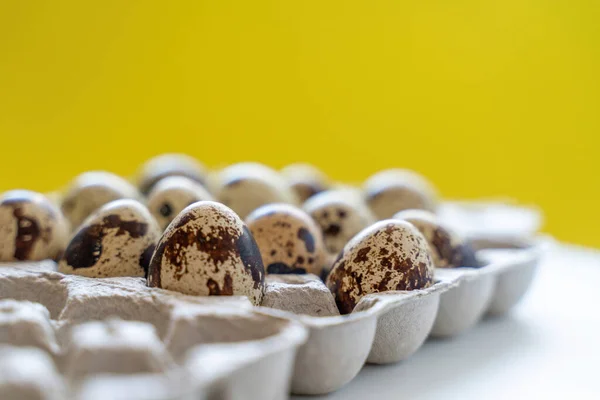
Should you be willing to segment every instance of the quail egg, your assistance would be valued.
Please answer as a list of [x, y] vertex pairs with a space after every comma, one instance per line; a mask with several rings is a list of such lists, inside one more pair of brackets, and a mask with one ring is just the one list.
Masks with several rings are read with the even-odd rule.
[[62, 211], [69, 221], [72, 229], [76, 229], [90, 214], [105, 204], [112, 201], [120, 199], [141, 199], [140, 195], [136, 188], [124, 179], [114, 174], [103, 171], [89, 171], [81, 174], [74, 179], [63, 198], [61, 206]]
[[267, 274], [302, 274], [309, 273], [320, 275], [326, 260], [326, 255], [320, 229], [307, 213], [294, 206], [286, 204], [268, 204], [257, 209], [247, 217], [246, 222], [258, 245]]
[[172, 176], [160, 180], [153, 188], [149, 194], [147, 204], [150, 211], [157, 221], [163, 231], [168, 225], [184, 208], [193, 203], [199, 201], [213, 200], [212, 195], [200, 184], [188, 178], [181, 176]]
[[144, 163], [138, 172], [137, 176], [138, 188], [145, 196], [151, 191], [154, 185], [162, 179], [169, 176], [184, 176], [201, 184], [205, 184], [206, 174], [205, 167], [193, 157], [184, 154], [170, 153], [166, 153], [152, 158]]
[[366, 227], [375, 222], [375, 218], [367, 206], [363, 203], [358, 201], [354, 201], [346, 195], [345, 191], [337, 190], [330, 190], [317, 194], [304, 203], [303, 208], [314, 220], [319, 226], [323, 235], [324, 240], [327, 251], [332, 254], [337, 254], [342, 250], [348, 241]]
[[433, 261], [426, 240], [416, 227], [407, 222], [399, 220], [385, 220], [376, 223], [365, 229], [353, 238], [338, 256], [327, 279], [326, 284], [334, 296], [339, 309], [342, 314], [347, 314], [351, 312], [362, 297], [367, 294], [397, 290], [412, 290], [425, 288], [432, 285], [434, 273]]
[[302, 203], [312, 196], [329, 188], [329, 183], [327, 177], [317, 168], [309, 164], [298, 163], [289, 165], [281, 170], [282, 175], [287, 181], [289, 186], [295, 193], [300, 203]]
[[64, 273], [81, 275], [89, 277], [116, 277], [121, 276], [142, 277], [147, 274], [148, 266], [155, 247], [160, 235], [160, 230], [155, 220], [145, 206], [136, 200], [124, 199], [108, 203], [89, 216], [81, 225], [71, 239], [59, 264], [59, 271]]
[[439, 221], [435, 214], [422, 210], [406, 210], [395, 214], [394, 218], [404, 220], [414, 225], [425, 237], [431, 249], [434, 265], [439, 268], [472, 267], [480, 266], [476, 259], [474, 250], [469, 243]]
[[430, 211], [435, 211], [437, 204], [435, 191], [432, 187], [423, 177], [412, 171], [397, 169], [390, 169], [375, 174], [366, 181], [364, 187], [367, 203], [378, 219], [390, 218], [397, 212], [407, 209], [424, 209]]
[[259, 249], [250, 231], [240, 218], [230, 209], [222, 204], [210, 201], [201, 201], [188, 206], [177, 216], [167, 228], [160, 240], [151, 261], [147, 286], [163, 288], [191, 295], [245, 295], [256, 305], [260, 304], [265, 288], [265, 273]]
[[60, 210], [47, 198], [43, 195], [35, 192], [23, 190], [15, 190], [4, 193], [0, 198], [0, 261], [16, 261], [54, 259], [58, 258], [64, 249], [67, 239], [68, 232], [67, 223]]
[[228, 167], [221, 171], [219, 182], [218, 195], [218, 200], [232, 209], [241, 217], [244, 218], [254, 210], [263, 205], [271, 203], [288, 203], [297, 204], [297, 199], [294, 192], [289, 188], [286, 182], [279, 173], [268, 167], [257, 163], [240, 163]]

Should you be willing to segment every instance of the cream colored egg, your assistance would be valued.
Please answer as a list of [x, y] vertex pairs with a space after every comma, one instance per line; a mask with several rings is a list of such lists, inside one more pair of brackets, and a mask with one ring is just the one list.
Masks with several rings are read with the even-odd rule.
[[320, 275], [326, 262], [326, 254], [320, 229], [308, 214], [294, 206], [286, 204], [270, 204], [258, 208], [247, 217], [246, 222], [257, 243], [261, 253], [266, 272], [270, 274], [302, 274], [309, 273]]
[[172, 176], [160, 180], [153, 188], [148, 196], [147, 202], [148, 208], [159, 224], [163, 231], [168, 225], [184, 208], [197, 201], [209, 201], [213, 200], [212, 195], [200, 184], [188, 178], [181, 176]]
[[355, 201], [347, 196], [345, 191], [330, 190], [317, 194], [304, 203], [303, 208], [319, 226], [321, 230], [328, 253], [338, 254], [352, 238], [361, 231], [370, 225], [375, 222], [375, 217], [366, 205], [361, 202]]
[[192, 295], [246, 295], [255, 305], [259, 305], [265, 289], [265, 273], [259, 249], [250, 231], [240, 218], [230, 209], [222, 204], [209, 201], [201, 201], [193, 204], [184, 209], [167, 228], [160, 240], [151, 262], [148, 278], [148, 285]]
[[396, 290], [412, 290], [426, 288], [433, 283], [434, 269], [433, 261], [426, 240], [416, 227], [407, 222], [399, 220], [385, 220], [376, 223], [362, 231], [351, 240], [337, 258], [327, 279], [326, 283], [335, 298], [339, 309], [342, 314], [350, 313], [363, 296], [368, 294]]
[[397, 212], [407, 209], [424, 209], [430, 211], [435, 211], [437, 204], [437, 198], [435, 190], [427, 180], [415, 172], [409, 170], [395, 169], [390, 169], [375, 174], [368, 179], [364, 185], [364, 189], [367, 203], [378, 219], [383, 219], [390, 218]]
[[108, 203], [89, 216], [79, 228], [71, 239], [59, 264], [59, 271], [68, 274], [75, 274], [90, 277], [117, 277], [121, 276], [142, 277], [147, 274], [148, 266], [160, 234], [158, 225], [146, 207], [138, 201], [129, 199], [123, 199]]
[[4, 193], [0, 198], [0, 261], [17, 261], [55, 259], [59, 258], [66, 244], [68, 233], [67, 223], [60, 210], [47, 198], [39, 193], [23, 190], [15, 190]]
[[174, 176], [183, 176], [193, 180], [204, 185], [206, 178], [206, 171], [204, 166], [194, 158], [188, 155], [175, 153], [167, 153], [152, 158], [144, 163], [140, 168], [137, 174], [138, 187], [141, 192], [146, 195], [150, 192], [155, 184], [165, 177]]
[[105, 204], [118, 199], [141, 199], [141, 195], [134, 186], [124, 179], [114, 174], [103, 171], [91, 171], [80, 174], [73, 180], [63, 198], [61, 206], [62, 211], [69, 221], [72, 229], [76, 229], [90, 214]]
[[298, 201], [295, 194], [288, 186], [286, 182], [278, 172], [264, 165], [255, 163], [240, 163], [228, 167], [221, 171], [218, 190], [218, 200], [232, 209], [243, 219], [254, 210], [263, 205], [273, 203], [284, 203], [297, 204]]
[[478, 267], [479, 265], [475, 257], [474, 249], [456, 233], [449, 228], [443, 225], [433, 213], [422, 210], [405, 210], [394, 215], [394, 218], [404, 220], [412, 224], [417, 227], [427, 240], [431, 250], [435, 267], [442, 268], [469, 267]]
[[297, 163], [289, 165], [281, 170], [281, 173], [286, 180], [289, 186], [295, 193], [300, 203], [305, 202], [308, 198], [329, 188], [330, 184], [325, 174], [315, 167], [309, 164], [301, 163]]

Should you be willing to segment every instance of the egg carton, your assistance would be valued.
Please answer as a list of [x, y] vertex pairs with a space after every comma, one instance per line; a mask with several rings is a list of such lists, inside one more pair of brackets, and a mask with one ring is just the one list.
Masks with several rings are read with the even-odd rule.
[[345, 316], [334, 315], [337, 311], [328, 290], [316, 276], [269, 276], [263, 304], [289, 311], [288, 318], [301, 322], [309, 331], [308, 341], [301, 346], [296, 357], [291, 389], [294, 394], [307, 395], [325, 394], [337, 390], [355, 377], [365, 363], [388, 364], [407, 359], [421, 347], [428, 337], [450, 337], [464, 332], [481, 320], [486, 313], [497, 315], [506, 312], [520, 300], [530, 285], [542, 253], [550, 241], [546, 238], [523, 240], [501, 241], [487, 238], [472, 241], [478, 249], [477, 256], [485, 266], [478, 268], [436, 269], [435, 285], [423, 290], [393, 291], [367, 295], [361, 299], [352, 313]]
[[356, 376], [365, 363], [388, 364], [407, 359], [421, 347], [428, 337], [457, 335], [472, 327], [487, 313], [495, 315], [507, 312], [524, 295], [532, 281], [540, 256], [549, 242], [548, 238], [499, 240], [487, 238], [473, 239], [478, 258], [486, 264], [480, 268], [436, 269], [435, 285], [423, 290], [372, 294], [363, 297], [350, 315], [340, 316], [330, 294], [317, 277], [292, 275], [269, 277], [263, 304], [282, 309], [255, 307], [244, 297], [194, 297], [148, 287], [142, 278], [88, 278], [58, 273], [54, 261], [0, 265], [0, 342], [6, 343], [0, 349], [0, 390], [6, 399], [119, 399], [273, 399], [286, 398], [290, 392], [297, 394], [323, 394], [337, 390]]
[[301, 324], [284, 317], [281, 312], [252, 306], [246, 297], [193, 297], [147, 287], [144, 278], [112, 278], [96, 279], [58, 273], [54, 261], [0, 265], [0, 391], [2, 399], [177, 399], [282, 399], [288, 397], [293, 361], [298, 347], [306, 340], [307, 331]]

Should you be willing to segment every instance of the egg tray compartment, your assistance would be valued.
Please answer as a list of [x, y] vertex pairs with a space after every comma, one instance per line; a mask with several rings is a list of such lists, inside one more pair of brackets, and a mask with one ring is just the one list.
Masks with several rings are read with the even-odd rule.
[[0, 264], [0, 398], [5, 399], [192, 399], [282, 399], [288, 397], [293, 362], [297, 348], [306, 338], [306, 329], [300, 324], [283, 317], [277, 310], [254, 308], [245, 297], [194, 297], [147, 287], [141, 278], [115, 278], [95, 279], [57, 273], [53, 261], [34, 263]]
[[[292, 312], [287, 316], [305, 325], [309, 331], [309, 339], [300, 348], [296, 357], [292, 385], [292, 393], [305, 395], [324, 394], [337, 390], [355, 377], [365, 363], [387, 364], [405, 360], [418, 350], [428, 337], [450, 337], [464, 332], [481, 320], [486, 313], [497, 315], [505, 313], [518, 302], [530, 286], [541, 255], [548, 241], [545, 237], [533, 240], [516, 239], [509, 242], [492, 239], [473, 241], [478, 248], [477, 257], [483, 261], [485, 266], [478, 268], [436, 269], [435, 285], [423, 290], [388, 292], [368, 295], [362, 298], [352, 313], [344, 316], [317, 316], [326, 313], [332, 308], [316, 287], [310, 287], [319, 278], [312, 276], [299, 277], [293, 276], [267, 277], [268, 282], [265, 300], [273, 305]], [[320, 303], [317, 307], [312, 300], [299, 305], [295, 300], [286, 301], [285, 291], [290, 292], [289, 299], [299, 299], [302, 295]], [[276, 296], [278, 301], [270, 301], [273, 291], [283, 292]]]

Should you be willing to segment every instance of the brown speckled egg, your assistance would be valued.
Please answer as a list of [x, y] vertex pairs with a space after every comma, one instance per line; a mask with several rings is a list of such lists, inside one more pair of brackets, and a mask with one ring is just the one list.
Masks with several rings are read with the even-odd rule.
[[204, 185], [206, 178], [206, 171], [203, 165], [194, 158], [185, 154], [167, 153], [152, 158], [143, 164], [137, 174], [138, 189], [145, 195], [151, 191], [154, 185], [162, 179], [171, 176], [183, 176]]
[[91, 277], [146, 276], [150, 259], [160, 236], [160, 230], [156, 222], [146, 207], [138, 201], [129, 199], [123, 199], [108, 203], [89, 216], [79, 228], [70, 241], [59, 264], [59, 271], [64, 273], [81, 275]]
[[134, 186], [124, 179], [114, 174], [103, 171], [89, 171], [81, 174], [74, 179], [63, 198], [61, 206], [62, 211], [69, 221], [72, 229], [76, 229], [90, 214], [105, 204], [118, 199], [141, 199], [140, 194]]
[[16, 261], [52, 259], [59, 258], [66, 244], [68, 233], [67, 222], [59, 209], [51, 201], [41, 194], [24, 190], [15, 190], [4, 193], [0, 198], [0, 261]]
[[367, 294], [397, 290], [412, 290], [426, 288], [433, 283], [434, 267], [431, 255], [426, 240], [416, 227], [407, 222], [398, 220], [385, 220], [376, 223], [362, 231], [350, 241], [339, 255], [327, 279], [326, 283], [333, 294], [341, 313], [346, 314], [351, 312], [362, 297]]
[[365, 228], [375, 222], [375, 218], [367, 206], [363, 203], [350, 199], [346, 192], [341, 190], [333, 190], [320, 193], [312, 197], [303, 205], [303, 209], [310, 215], [319, 226], [322, 232], [325, 244], [328, 252], [336, 255], [342, 250], [349, 240]]
[[397, 212], [407, 209], [424, 209], [430, 211], [435, 211], [437, 204], [437, 197], [433, 188], [423, 177], [412, 171], [399, 169], [390, 169], [375, 174], [366, 181], [364, 187], [367, 203], [378, 219], [383, 219], [390, 218]]
[[157, 221], [162, 230], [166, 229], [169, 223], [187, 206], [198, 201], [209, 201], [214, 200], [212, 196], [203, 186], [196, 182], [185, 177], [179, 176], [172, 176], [160, 180], [153, 188], [149, 194], [147, 204], [150, 211]]
[[394, 218], [404, 220], [416, 226], [425, 237], [431, 249], [434, 265], [439, 268], [472, 267], [479, 267], [474, 251], [470, 244], [450, 229], [442, 224], [434, 214], [423, 210], [405, 210], [394, 215]]
[[240, 163], [228, 167], [221, 171], [218, 192], [218, 200], [232, 209], [241, 217], [244, 218], [254, 210], [263, 205], [271, 203], [286, 203], [297, 204], [298, 202], [295, 194], [288, 186], [286, 182], [279, 173], [264, 165], [253, 163]]
[[309, 164], [299, 163], [289, 165], [281, 170], [282, 175], [287, 181], [289, 186], [295, 193], [300, 203], [305, 202], [308, 198], [329, 188], [329, 183], [327, 177], [317, 168]]
[[151, 261], [148, 279], [148, 286], [166, 289], [192, 295], [246, 295], [255, 305], [259, 305], [263, 295], [265, 286], [265, 273], [259, 249], [250, 231], [240, 218], [229, 208], [219, 203], [208, 201], [201, 201], [193, 204], [184, 209], [169, 225], [161, 238]]
[[326, 255], [320, 230], [314, 221], [303, 211], [295, 206], [284, 204], [269, 204], [259, 208], [249, 215], [246, 222], [256, 241], [261, 253], [266, 272], [272, 274], [284, 274], [291, 273], [300, 274], [309, 273], [320, 275], [326, 260]]

